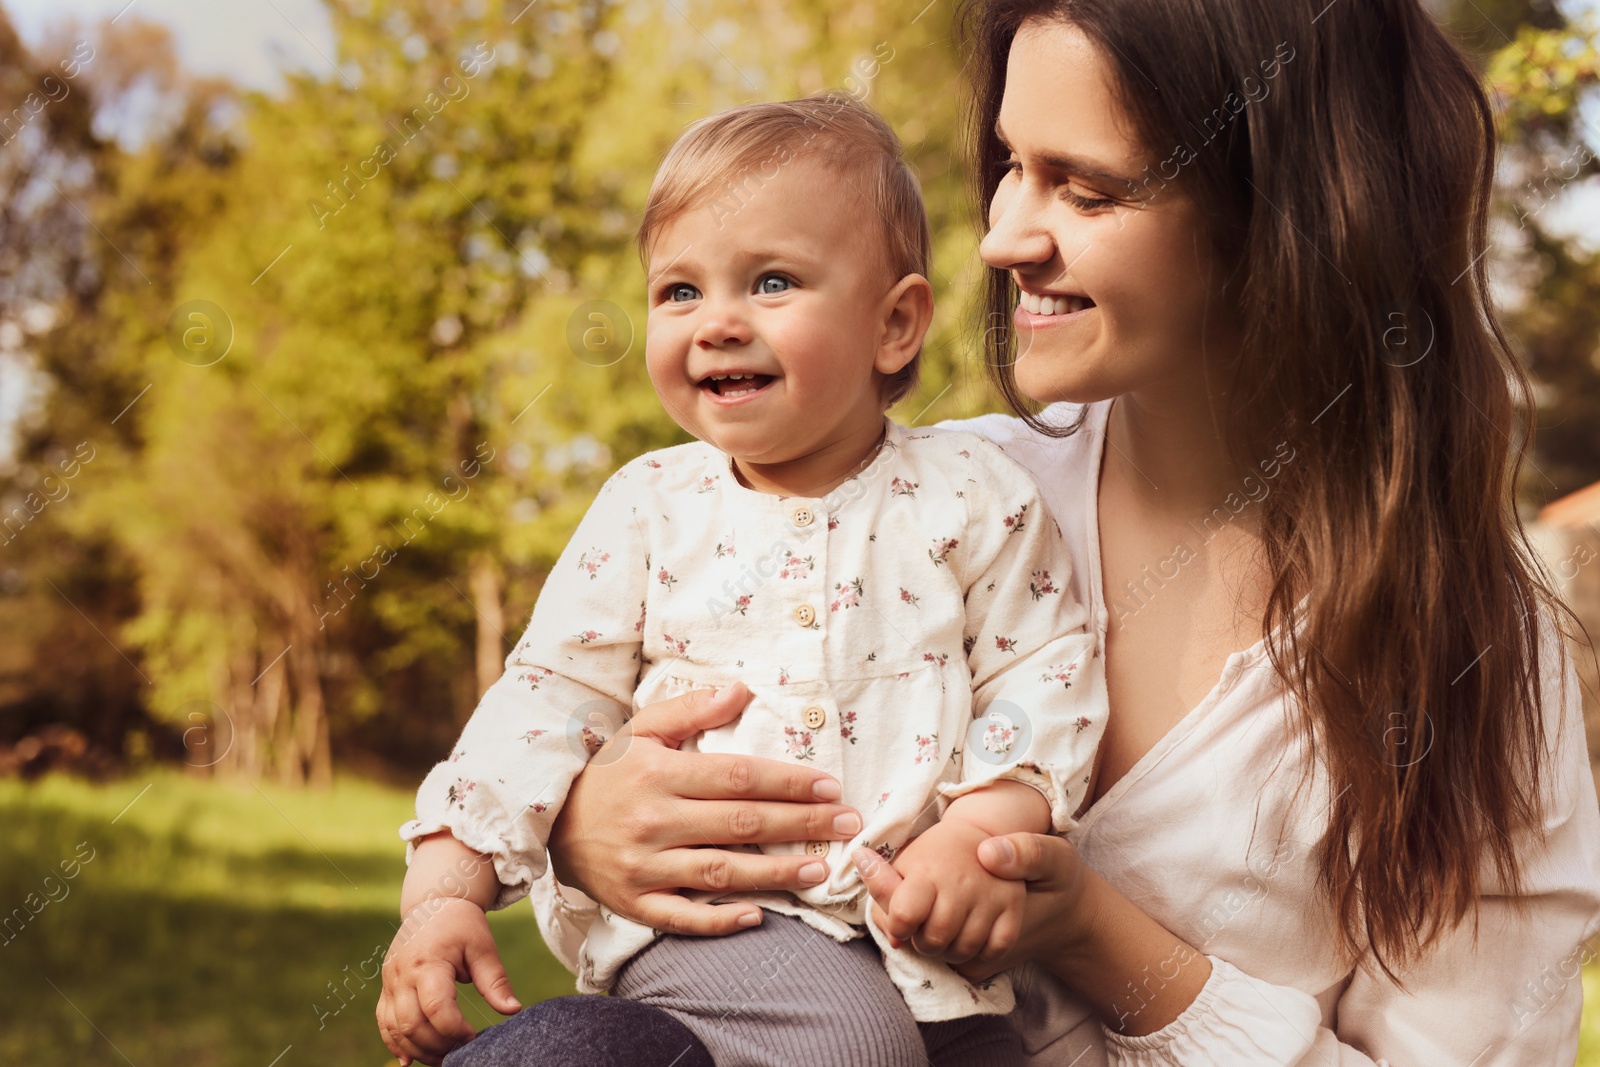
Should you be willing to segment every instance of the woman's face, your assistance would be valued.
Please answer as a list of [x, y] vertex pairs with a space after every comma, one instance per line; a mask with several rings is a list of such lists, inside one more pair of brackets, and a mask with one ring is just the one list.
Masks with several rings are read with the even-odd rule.
[[1114, 97], [1112, 69], [1082, 30], [1062, 21], [1030, 19], [1018, 30], [1009, 55], [997, 133], [1012, 155], [993, 198], [980, 254], [988, 265], [1010, 272], [1022, 293], [1014, 320], [1019, 345], [1015, 373], [1020, 391], [1035, 400], [1089, 402], [1131, 392], [1204, 391], [1202, 355], [1227, 356], [1236, 345], [1233, 318], [1212, 295], [1224, 276], [1201, 229], [1199, 210], [1176, 184], [1159, 176], [1175, 174], [1169, 151], [1154, 155], [1137, 142], [1132, 123]]

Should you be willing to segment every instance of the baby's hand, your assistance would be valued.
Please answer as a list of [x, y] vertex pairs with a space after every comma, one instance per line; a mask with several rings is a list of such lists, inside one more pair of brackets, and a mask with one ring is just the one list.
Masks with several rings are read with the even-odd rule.
[[437, 1065], [450, 1050], [476, 1036], [458, 1008], [456, 982], [472, 981], [489, 1004], [504, 1015], [521, 1010], [498, 955], [483, 909], [470, 901], [454, 897], [436, 897], [415, 905], [397, 934], [382, 966], [383, 986], [376, 1012], [383, 1041], [403, 1066], [414, 1061]]
[[[897, 948], [907, 940], [923, 955], [941, 955], [950, 964], [961, 964], [975, 958], [994, 959], [1010, 950], [1020, 933], [1026, 895], [1025, 882], [996, 878], [981, 865], [976, 855], [978, 844], [994, 835], [987, 829], [958, 818], [947, 818], [910, 842], [891, 865], [899, 877], [886, 911], [875, 901], [872, 906], [873, 919]], [[864, 874], [871, 870], [864, 864], [883, 861], [875, 854], [857, 850]]]

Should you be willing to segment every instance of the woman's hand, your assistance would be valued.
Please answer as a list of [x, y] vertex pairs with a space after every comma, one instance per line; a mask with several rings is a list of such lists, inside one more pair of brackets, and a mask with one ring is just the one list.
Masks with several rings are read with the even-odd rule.
[[584, 892], [620, 915], [665, 932], [717, 936], [760, 922], [760, 909], [752, 903], [702, 904], [685, 899], [677, 890], [794, 890], [816, 884], [827, 876], [826, 865], [806, 855], [782, 856], [726, 851], [720, 845], [851, 838], [862, 826], [859, 812], [839, 803], [840, 783], [823, 772], [756, 757], [677, 751], [680, 742], [737, 717], [749, 699], [748, 688], [738, 682], [719, 690], [699, 690], [641, 709], [594, 757], [577, 778], [552, 829], [548, 850], [557, 880]]
[[[1064, 838], [1045, 834], [1019, 833], [985, 839], [977, 848], [977, 856], [984, 869], [996, 877], [1027, 883], [1020, 926], [997, 923], [982, 949], [977, 948], [975, 935], [964, 929], [959, 937], [949, 937], [925, 927], [912, 937], [911, 944], [919, 953], [946, 961], [968, 980], [980, 981], [1028, 960], [1061, 958], [1083, 925], [1093, 920], [1081, 914], [1086, 869], [1074, 847]], [[873, 920], [884, 930], [895, 891], [904, 880], [900, 871], [869, 850], [857, 849], [853, 855], [873, 900]]]

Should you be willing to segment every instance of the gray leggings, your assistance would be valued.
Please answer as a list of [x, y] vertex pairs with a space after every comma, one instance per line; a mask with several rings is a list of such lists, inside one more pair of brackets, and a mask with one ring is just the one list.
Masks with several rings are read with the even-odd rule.
[[[663, 935], [622, 967], [609, 997], [561, 998], [565, 1002], [586, 1001], [598, 1005], [626, 998], [628, 1011], [595, 1014], [591, 1028], [626, 1041], [605, 1022], [633, 1012], [629, 1022], [635, 1058], [614, 1062], [598, 1052], [592, 1035], [558, 1051], [533, 1025], [537, 1005], [450, 1054], [445, 1067], [599, 1067], [615, 1062], [656, 1063], [642, 1046], [660, 1038], [662, 1067], [680, 1055], [675, 1067], [702, 1063], [703, 1050], [720, 1067], [1015, 1067], [1024, 1064], [1019, 1037], [1005, 1015], [982, 1015], [941, 1022], [917, 1023], [885, 970], [880, 953], [870, 937], [839, 944], [796, 918], [764, 910], [760, 926], [715, 938]], [[691, 1038], [670, 1032], [679, 1022]]]

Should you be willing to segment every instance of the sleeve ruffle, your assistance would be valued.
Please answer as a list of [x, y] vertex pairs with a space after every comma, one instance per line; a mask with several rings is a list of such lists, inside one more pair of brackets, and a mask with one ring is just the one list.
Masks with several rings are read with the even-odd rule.
[[1305, 992], [1255, 979], [1223, 960], [1208, 956], [1213, 971], [1198, 996], [1177, 1019], [1149, 1035], [1127, 1036], [1105, 1027], [1110, 1063], [1118, 1067], [1191, 1067], [1196, 1064], [1226, 1064], [1230, 1067], [1280, 1067], [1298, 1062], [1313, 1046], [1323, 1022], [1317, 1000]]

